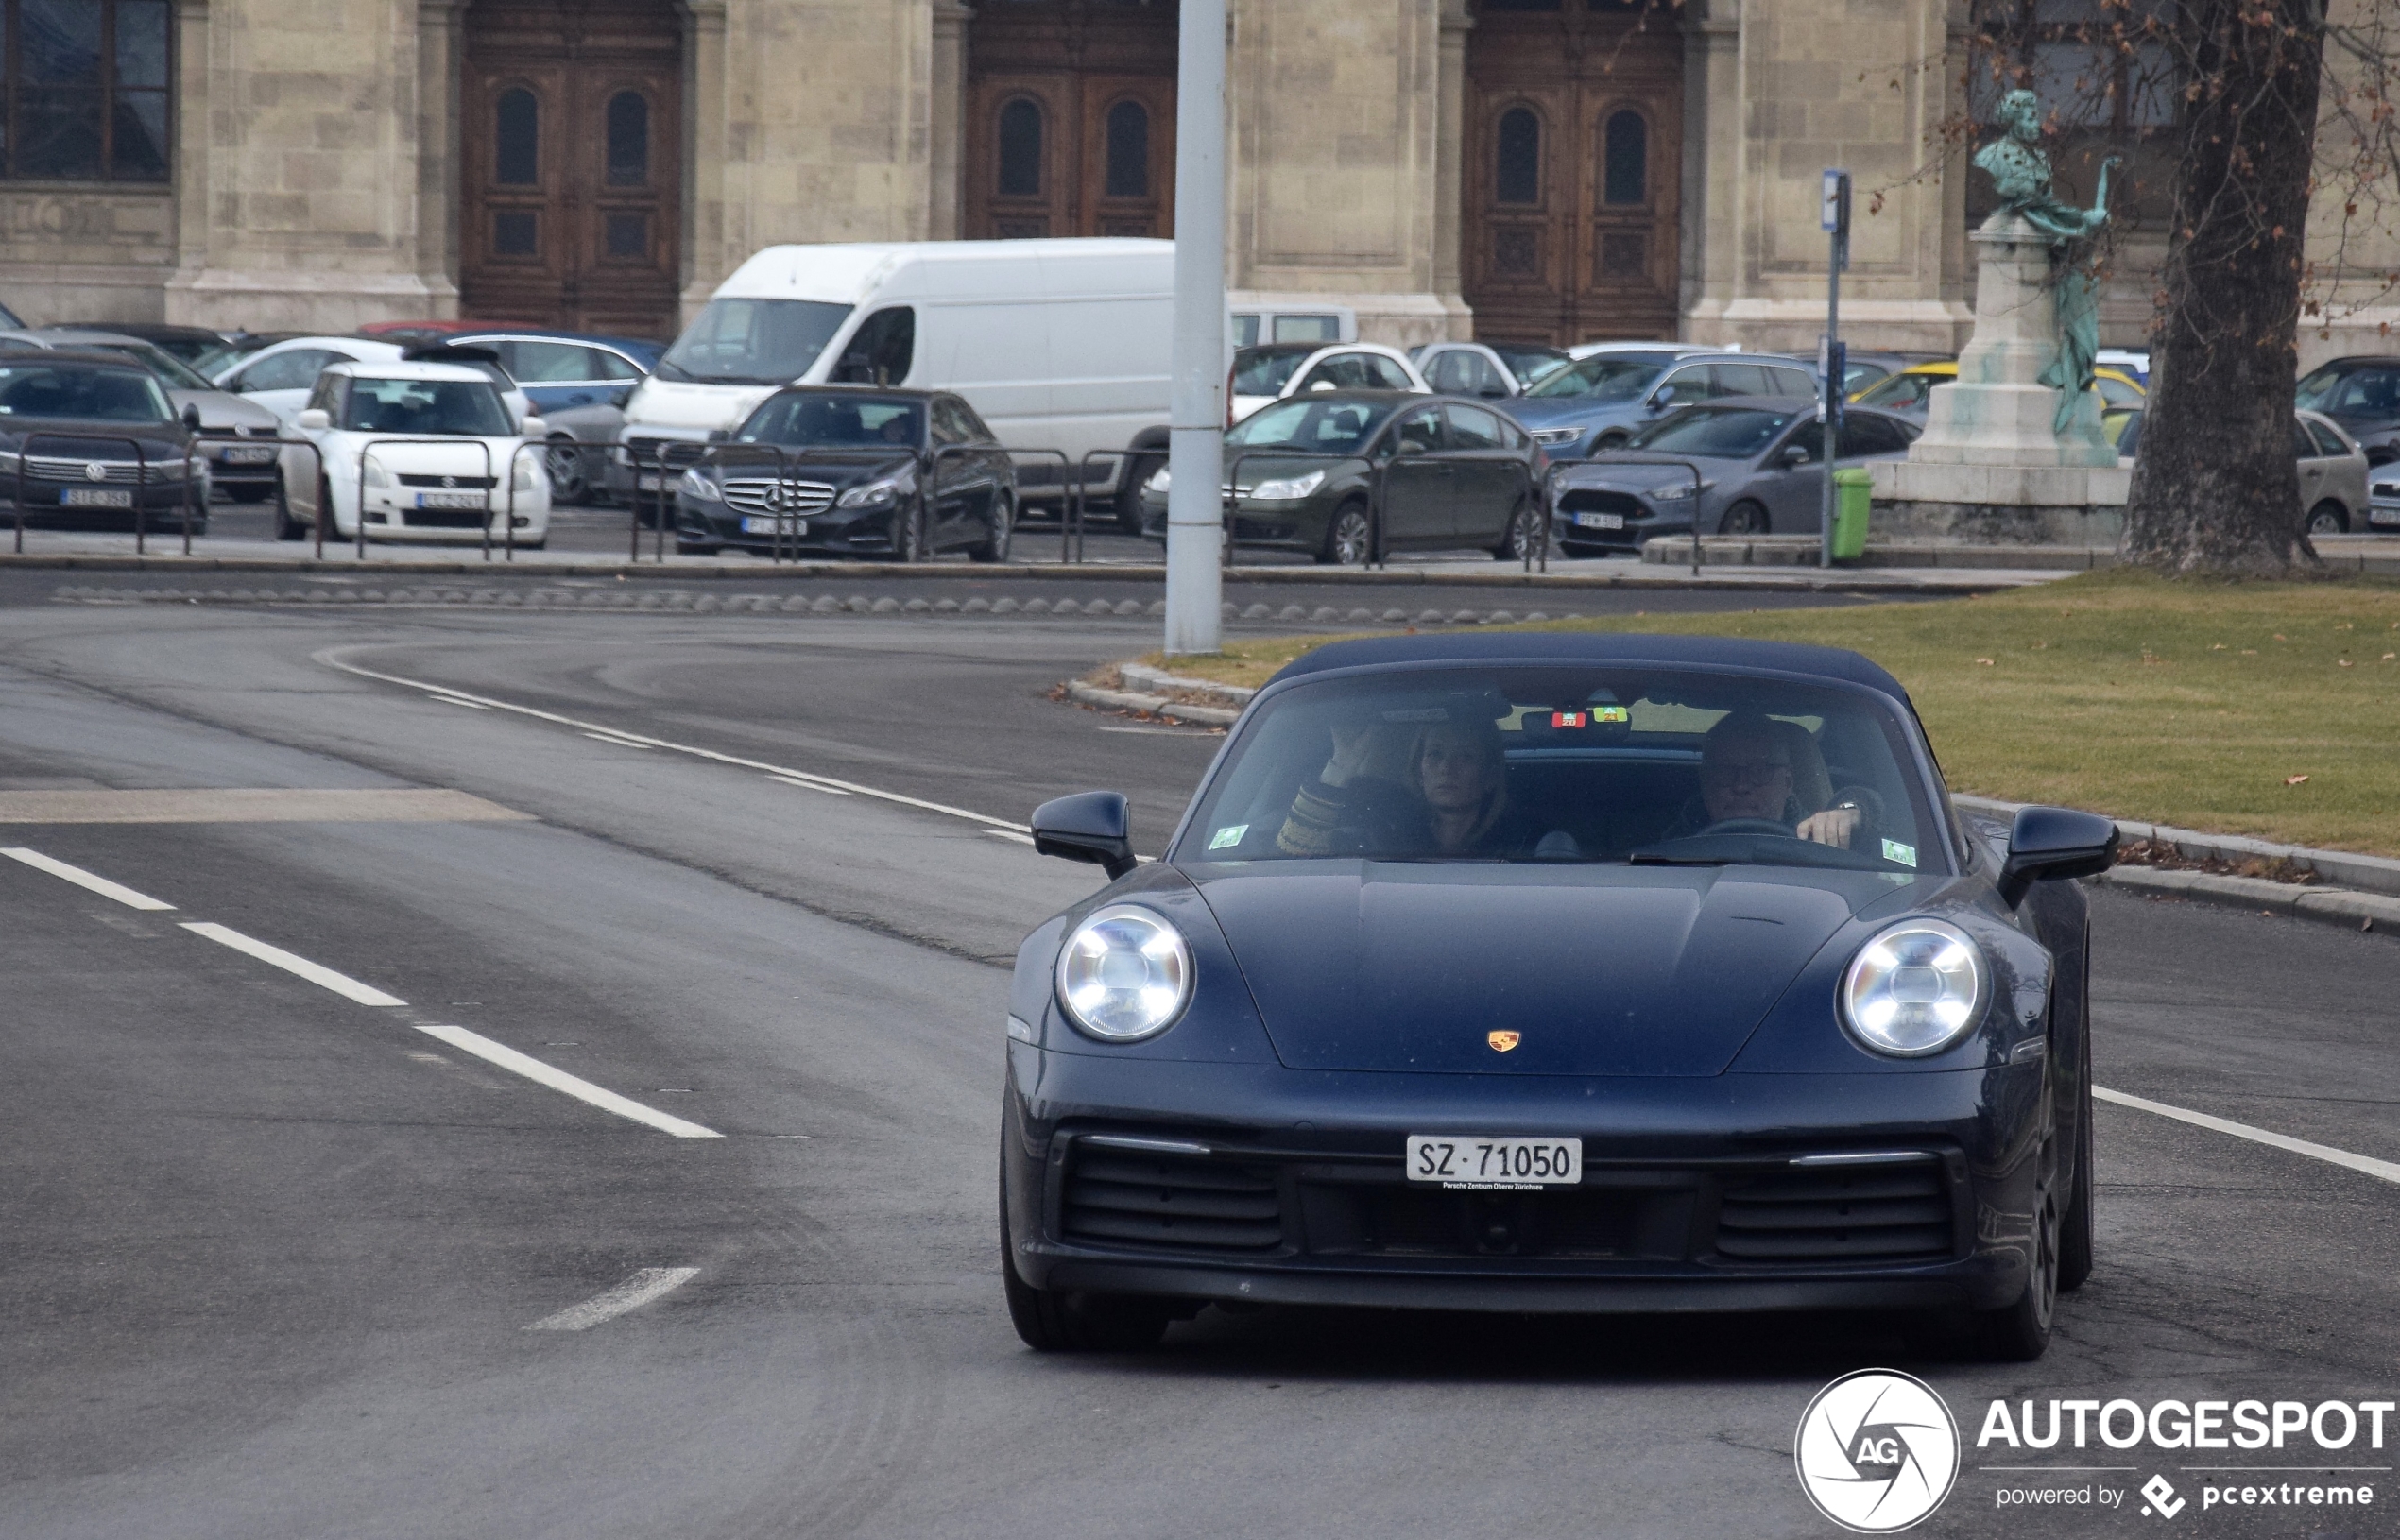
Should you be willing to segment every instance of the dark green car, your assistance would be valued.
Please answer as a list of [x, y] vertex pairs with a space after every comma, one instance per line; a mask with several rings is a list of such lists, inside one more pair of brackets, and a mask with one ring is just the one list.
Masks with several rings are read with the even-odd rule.
[[[1234, 544], [1306, 552], [1324, 564], [1357, 565], [1368, 560], [1379, 539], [1383, 551], [1479, 548], [1501, 559], [1521, 559], [1538, 534], [1539, 452], [1522, 428], [1481, 403], [1458, 398], [1383, 390], [1326, 390], [1272, 402], [1226, 431], [1224, 487], [1232, 499], [1231, 528]], [[1161, 468], [1141, 488], [1144, 534], [1165, 538], [1169, 472]]]

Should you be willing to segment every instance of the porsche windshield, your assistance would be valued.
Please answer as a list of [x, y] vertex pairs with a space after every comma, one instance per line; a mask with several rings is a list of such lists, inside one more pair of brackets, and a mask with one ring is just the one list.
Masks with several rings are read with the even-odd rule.
[[1178, 861], [1236, 862], [1320, 859], [1808, 865], [1896, 872], [1949, 869], [1904, 725], [1877, 698], [1848, 690], [1629, 665], [1580, 664], [1433, 670], [1302, 683], [1268, 702], [1230, 746], [1174, 855]]

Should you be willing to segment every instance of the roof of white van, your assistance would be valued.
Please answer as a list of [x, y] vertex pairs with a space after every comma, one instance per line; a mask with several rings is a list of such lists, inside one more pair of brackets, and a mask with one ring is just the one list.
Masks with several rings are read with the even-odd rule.
[[1089, 262], [1125, 264], [1128, 259], [1171, 260], [1174, 244], [1170, 240], [1123, 238], [1060, 238], [1018, 240], [791, 245], [769, 247], [757, 251], [718, 287], [717, 296], [751, 299], [800, 299], [849, 304], [862, 303], [877, 286], [903, 265], [952, 269], [996, 263], [1081, 265]]

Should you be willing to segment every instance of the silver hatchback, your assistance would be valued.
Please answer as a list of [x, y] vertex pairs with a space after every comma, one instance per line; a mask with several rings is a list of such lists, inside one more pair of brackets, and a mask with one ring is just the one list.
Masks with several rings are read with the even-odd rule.
[[[2336, 421], [2317, 412], [2302, 410], [2294, 413], [2294, 453], [2298, 465], [2300, 488], [2299, 508], [2306, 532], [2312, 537], [2371, 531], [2370, 468], [2364, 450]], [[2117, 444], [2121, 464], [2131, 464], [2138, 453], [2146, 413], [2134, 413], [2128, 421]], [[2400, 520], [2387, 511], [2383, 520], [2399, 526]]]

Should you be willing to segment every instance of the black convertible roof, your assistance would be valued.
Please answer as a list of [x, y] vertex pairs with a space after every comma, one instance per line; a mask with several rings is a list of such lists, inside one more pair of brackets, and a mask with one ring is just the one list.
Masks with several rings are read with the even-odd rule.
[[1675, 664], [1778, 671], [1867, 686], [1906, 701], [1906, 691], [1888, 672], [1858, 653], [1843, 649], [1720, 637], [1594, 632], [1527, 632], [1489, 634], [1425, 634], [1336, 642], [1304, 655], [1281, 669], [1269, 683], [1319, 672], [1366, 666], [1464, 661], [1578, 661]]

